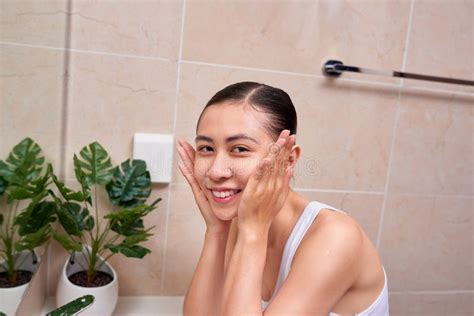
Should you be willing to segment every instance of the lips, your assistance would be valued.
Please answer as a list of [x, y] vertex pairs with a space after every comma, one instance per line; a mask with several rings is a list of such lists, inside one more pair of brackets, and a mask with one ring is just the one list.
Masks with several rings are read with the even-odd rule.
[[229, 190], [220, 192], [218, 191], [211, 190], [212, 195], [213, 199], [216, 203], [222, 204], [229, 203], [236, 199], [240, 194], [243, 190]]
[[240, 192], [241, 190], [236, 189], [224, 190], [217, 190], [213, 189], [212, 191], [211, 189], [212, 194], [217, 197], [222, 198], [228, 197]]

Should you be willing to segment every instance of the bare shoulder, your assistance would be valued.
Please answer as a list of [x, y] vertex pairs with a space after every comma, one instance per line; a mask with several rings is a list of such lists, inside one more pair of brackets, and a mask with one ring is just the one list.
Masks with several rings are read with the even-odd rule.
[[347, 215], [328, 210], [321, 210], [315, 221], [310, 227], [297, 249], [292, 261], [290, 271], [275, 299], [268, 308], [269, 314], [277, 313], [298, 314], [327, 315], [354, 283], [360, 271], [360, 263], [358, 259], [361, 255], [363, 242], [363, 236], [360, 227], [354, 219]]
[[[328, 209], [322, 209], [314, 222], [310, 227], [307, 232], [295, 254], [293, 261], [298, 263], [294, 266], [298, 266], [302, 269], [312, 269], [308, 262], [317, 262], [319, 267], [328, 271], [344, 270], [346, 279], [344, 282], [348, 281], [346, 290], [351, 292], [349, 296], [353, 297], [361, 292], [373, 291], [379, 293], [384, 283], [384, 274], [381, 261], [379, 256], [377, 250], [360, 224], [351, 215], [338, 212]], [[336, 273], [333, 283], [343, 283]], [[350, 301], [349, 298], [344, 301]]]
[[[354, 282], [361, 269], [360, 258], [364, 252], [365, 239], [363, 230], [356, 220], [349, 215], [326, 209], [322, 209], [314, 222], [310, 227], [297, 250], [293, 259], [293, 263], [302, 267], [307, 265], [307, 262], [317, 262], [317, 269], [325, 270], [326, 272], [340, 270], [345, 270], [344, 276]], [[300, 265], [298, 261], [305, 262]]]
[[[316, 251], [325, 249], [335, 251], [339, 250], [347, 252], [347, 256], [354, 252], [356, 254], [362, 250], [363, 237], [364, 233], [361, 227], [357, 221], [349, 215], [337, 212], [327, 209], [322, 209], [314, 222], [310, 227], [304, 237], [299, 248], [303, 249], [310, 248]], [[298, 250], [295, 255], [295, 259], [298, 254]]]

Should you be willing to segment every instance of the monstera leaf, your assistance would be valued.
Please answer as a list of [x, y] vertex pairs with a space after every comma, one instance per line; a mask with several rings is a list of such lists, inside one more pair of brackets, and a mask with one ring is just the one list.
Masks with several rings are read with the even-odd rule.
[[83, 208], [81, 212], [81, 207], [79, 204], [71, 202], [66, 202], [61, 204], [61, 205], [57, 211], [58, 218], [60, 222], [64, 229], [68, 234], [76, 236], [81, 237], [84, 230], [91, 231], [94, 226], [94, 218], [89, 214], [89, 210], [87, 208]]
[[162, 198], [159, 198], [150, 206], [142, 204], [131, 208], [122, 209], [108, 214], [103, 217], [110, 220], [110, 226], [112, 230], [121, 235], [126, 236], [130, 236], [141, 232], [144, 227], [142, 218], [154, 209], [154, 205], [159, 202]]
[[46, 242], [49, 238], [51, 230], [51, 228], [50, 224], [47, 224], [35, 232], [28, 234], [24, 235], [19, 241], [15, 243], [15, 249], [18, 251], [27, 250], [31, 250], [41, 245]]
[[147, 254], [151, 252], [150, 250], [144, 247], [137, 245], [129, 246], [125, 246], [121, 244], [117, 245], [106, 245], [106, 248], [110, 249], [111, 252], [116, 253], [120, 252], [121, 253], [127, 257], [138, 258], [142, 258]]
[[5, 191], [8, 185], [7, 181], [0, 176], [0, 195], [2, 195]]
[[65, 250], [70, 251], [81, 251], [82, 249], [82, 244], [74, 240], [68, 235], [58, 233], [54, 231], [52, 233], [53, 238], [57, 241], [63, 246]]
[[119, 166], [114, 168], [113, 179], [107, 184], [106, 188], [110, 199], [113, 204], [122, 206], [129, 207], [144, 203], [151, 193], [151, 181], [149, 172], [147, 170], [145, 161], [141, 160], [131, 160], [129, 159], [121, 164], [121, 170]]
[[47, 188], [50, 183], [51, 172], [52, 168], [51, 164], [48, 164], [47, 172], [43, 176], [31, 181], [30, 183], [26, 183], [21, 186], [15, 186], [17, 185], [10, 186], [9, 192], [9, 196], [13, 199], [18, 200], [31, 199], [38, 195], [43, 193], [47, 191]]
[[55, 221], [56, 207], [56, 203], [47, 201], [43, 201], [39, 202], [34, 199], [33, 200], [24, 212], [20, 213], [14, 220], [14, 224], [19, 226], [18, 232], [20, 236], [31, 234], [36, 232], [46, 225], [50, 223]]
[[148, 249], [138, 245], [141, 242], [148, 240], [148, 237], [154, 235], [148, 232], [154, 227], [150, 227], [149, 229], [140, 231], [132, 235], [125, 238], [121, 243], [117, 245], [109, 244], [105, 245], [105, 248], [107, 248], [114, 253], [118, 253], [119, 252], [123, 254], [128, 257], [143, 258], [147, 254], [152, 252]]
[[89, 189], [91, 185], [96, 184], [106, 185], [112, 179], [112, 168], [111, 161], [106, 150], [96, 141], [81, 149], [80, 155], [83, 160], [81, 160], [74, 154], [74, 162], [76, 177], [83, 187], [84, 188]]
[[[84, 190], [84, 185], [82, 191], [74, 191], [67, 187], [64, 183], [59, 180], [52, 170], [52, 166], [51, 168], [51, 172], [53, 181], [61, 194], [67, 202], [68, 201], [74, 201], [81, 202], [86, 201], [90, 203], [88, 204], [91, 204], [91, 200], [90, 191], [88, 190]], [[54, 196], [55, 196], [53, 192], [49, 192]]]
[[22, 186], [36, 179], [40, 175], [44, 161], [44, 157], [40, 157], [41, 148], [30, 138], [25, 138], [13, 148], [5, 162], [0, 159], [0, 176], [11, 185], [18, 186]]
[[84, 197], [89, 197], [89, 198], [85, 200], [92, 206], [92, 202], [90, 196], [91, 184], [87, 176], [82, 169], [81, 165], [81, 161], [79, 159], [75, 154], [73, 158], [74, 164], [74, 169], [76, 177], [76, 178], [80, 184], [82, 189], [82, 193]]

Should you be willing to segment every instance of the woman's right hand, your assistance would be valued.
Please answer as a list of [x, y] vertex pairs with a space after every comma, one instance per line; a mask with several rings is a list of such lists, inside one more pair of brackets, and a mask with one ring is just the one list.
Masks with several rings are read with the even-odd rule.
[[224, 221], [215, 216], [212, 210], [208, 199], [196, 179], [194, 171], [194, 163], [196, 152], [194, 148], [185, 140], [178, 139], [177, 147], [181, 160], [178, 164], [178, 167], [190, 186], [192, 190], [195, 200], [206, 223], [208, 232], [217, 233], [221, 233], [228, 232], [230, 227], [231, 221]]

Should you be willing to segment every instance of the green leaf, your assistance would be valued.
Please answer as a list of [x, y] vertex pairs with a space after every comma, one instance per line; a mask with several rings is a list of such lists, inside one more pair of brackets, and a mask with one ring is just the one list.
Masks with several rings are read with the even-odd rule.
[[142, 218], [155, 208], [154, 207], [143, 204], [132, 207], [119, 210], [108, 214], [103, 217], [110, 220], [110, 226], [113, 231], [121, 235], [126, 236], [130, 236], [135, 234], [141, 231], [144, 227]]
[[22, 186], [37, 178], [40, 174], [42, 170], [42, 166], [44, 162], [44, 157], [40, 157], [41, 148], [30, 138], [24, 138], [21, 142], [14, 146], [7, 159], [6, 162], [0, 160], [0, 176], [4, 179], [11, 185]]
[[8, 183], [4, 178], [0, 176], [0, 195], [2, 195], [5, 191], [8, 185]]
[[73, 158], [74, 164], [74, 169], [76, 177], [76, 178], [80, 184], [82, 189], [83, 196], [88, 196], [87, 202], [91, 205], [92, 205], [91, 196], [90, 198], [91, 182], [90, 184], [87, 176], [82, 169], [81, 164], [81, 162], [75, 153]]
[[46, 242], [49, 238], [51, 227], [49, 223], [38, 230], [36, 232], [24, 235], [20, 240], [15, 243], [15, 248], [17, 251], [28, 250], [32, 250]]
[[111, 161], [106, 150], [97, 142], [94, 142], [84, 147], [80, 150], [81, 161], [75, 154], [74, 158], [74, 162], [77, 180], [83, 185], [90, 188], [90, 185], [97, 184], [106, 185], [111, 180], [113, 171], [112, 168]]
[[81, 251], [82, 249], [82, 244], [74, 240], [67, 235], [58, 233], [54, 231], [52, 233], [53, 238], [60, 244], [61, 244], [66, 251]]
[[44, 201], [37, 203], [33, 200], [32, 202], [25, 211], [16, 216], [13, 224], [19, 226], [18, 234], [22, 236], [33, 233], [37, 231], [49, 223], [55, 221], [56, 207], [56, 203], [47, 201]]
[[91, 231], [94, 226], [94, 218], [89, 215], [89, 211], [87, 208], [83, 208], [81, 212], [81, 207], [79, 204], [71, 202], [66, 202], [61, 204], [61, 205], [57, 211], [59, 221], [65, 230], [68, 234], [73, 235], [81, 237], [84, 230]]
[[129, 159], [121, 164], [121, 169], [117, 166], [114, 170], [113, 179], [107, 184], [106, 188], [111, 201], [114, 205], [118, 205], [127, 207], [131, 207], [145, 202], [151, 192], [151, 180], [149, 172], [147, 170], [145, 161], [141, 160], [132, 160], [132, 163]]
[[114, 253], [120, 252], [121, 253], [128, 257], [143, 258], [147, 253], [151, 253], [148, 249], [138, 245], [138, 243], [148, 240], [148, 237], [152, 235], [152, 234], [148, 232], [152, 229], [151, 228], [144, 231], [140, 231], [124, 239], [119, 245], [108, 244], [104, 247], [109, 249]]
[[61, 194], [66, 201], [74, 201], [81, 202], [85, 201], [89, 202], [90, 205], [91, 201], [91, 198], [89, 190], [84, 190], [84, 186], [82, 191], [74, 191], [67, 187], [64, 183], [59, 180], [52, 170], [52, 166], [51, 168], [51, 172], [53, 181]]
[[147, 254], [152, 252], [148, 249], [144, 247], [136, 245], [132, 246], [125, 246], [121, 244], [119, 245], [111, 245], [109, 244], [104, 247], [109, 248], [111, 252], [116, 253], [120, 252], [121, 253], [127, 257], [140, 258], [142, 258]]
[[9, 191], [9, 195], [12, 199], [19, 200], [30, 199], [36, 196], [45, 192], [47, 187], [50, 183], [50, 177], [49, 166], [47, 172], [43, 176], [22, 185], [18, 185], [14, 184], [10, 186]]
[[148, 240], [148, 237], [154, 235], [150, 233], [147, 232], [151, 230], [151, 228], [150, 228], [145, 231], [141, 231], [136, 233], [136, 234], [129, 236], [124, 239], [121, 244], [124, 246], [130, 246], [135, 245], [141, 242]]

